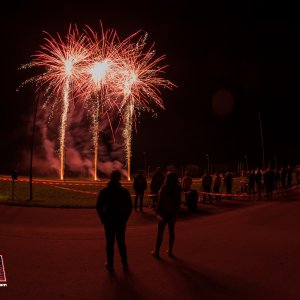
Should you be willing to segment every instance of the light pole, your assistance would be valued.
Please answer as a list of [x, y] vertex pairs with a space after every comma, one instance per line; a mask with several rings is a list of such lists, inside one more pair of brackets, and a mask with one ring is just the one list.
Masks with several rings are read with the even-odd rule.
[[36, 97], [35, 110], [33, 124], [32, 130], [31, 143], [30, 160], [29, 177], [29, 200], [32, 200], [33, 196], [32, 177], [32, 171], [33, 157], [34, 139], [35, 130], [36, 124], [36, 120], [38, 108], [39, 102], [39, 95], [38, 93]]
[[262, 147], [262, 152], [263, 166], [263, 170], [265, 170], [265, 158], [264, 147], [263, 134], [262, 125], [260, 112], [258, 112], [258, 114], [260, 126], [261, 141]]

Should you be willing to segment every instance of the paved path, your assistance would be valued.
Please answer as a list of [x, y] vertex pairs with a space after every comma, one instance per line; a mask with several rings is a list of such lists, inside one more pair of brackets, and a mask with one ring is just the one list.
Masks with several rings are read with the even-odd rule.
[[[8, 286], [0, 288], [0, 300], [71, 299], [103, 300], [118, 299], [175, 299], [299, 299], [300, 291], [299, 279], [300, 275], [300, 234], [300, 195], [295, 195], [287, 201], [279, 200], [272, 202], [228, 202], [216, 207], [202, 206], [198, 213], [192, 215], [182, 212], [176, 227], [176, 242], [174, 252], [177, 259], [170, 259], [163, 253], [160, 262], [149, 255], [155, 243], [156, 229], [156, 221], [152, 211], [147, 208], [143, 215], [139, 212], [133, 212], [127, 231], [127, 239], [130, 269], [128, 273], [122, 271], [118, 255], [115, 264], [115, 275], [109, 274], [104, 267], [105, 260], [103, 231], [94, 209], [56, 209], [13, 207], [0, 205], [0, 253], [4, 258]], [[167, 248], [167, 239], [165, 235], [163, 250]], [[244, 207], [240, 209], [231, 209], [235, 206]]]

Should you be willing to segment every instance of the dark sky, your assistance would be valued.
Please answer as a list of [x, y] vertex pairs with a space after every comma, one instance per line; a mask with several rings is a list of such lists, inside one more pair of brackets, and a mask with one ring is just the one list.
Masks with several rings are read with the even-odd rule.
[[0, 172], [6, 172], [19, 165], [20, 153], [30, 147], [30, 137], [25, 130], [34, 110], [34, 89], [29, 87], [18, 93], [15, 89], [32, 74], [17, 69], [22, 64], [28, 62], [43, 40], [42, 29], [52, 34], [65, 34], [70, 23], [83, 27], [85, 23], [98, 30], [100, 19], [106, 28], [115, 28], [122, 38], [140, 29], [149, 33], [149, 42], [154, 42], [158, 55], [166, 54], [166, 62], [169, 66], [164, 76], [179, 87], [171, 91], [162, 91], [166, 111], [157, 110], [158, 118], [152, 118], [150, 114], [143, 114], [137, 124], [138, 133], [133, 135], [133, 169], [143, 167], [145, 151], [148, 163], [152, 166], [173, 164], [177, 166], [188, 164], [206, 165], [205, 154], [209, 154], [212, 163], [216, 165], [224, 164], [233, 169], [247, 155], [250, 167], [262, 166], [262, 153], [258, 112], [261, 112], [266, 161], [273, 163], [275, 154], [279, 163], [300, 164], [299, 113], [297, 108], [299, 100], [300, 66], [300, 22], [296, 7], [285, 4], [278, 5], [260, 1], [242, 1], [238, 4], [213, 1], [205, 5], [196, 1], [146, 1], [134, 2], [122, 1], [121, 5], [116, 1], [39, 1], [7, 2], [7, 8], [1, 7], [2, 73], [1, 117], [1, 149]]

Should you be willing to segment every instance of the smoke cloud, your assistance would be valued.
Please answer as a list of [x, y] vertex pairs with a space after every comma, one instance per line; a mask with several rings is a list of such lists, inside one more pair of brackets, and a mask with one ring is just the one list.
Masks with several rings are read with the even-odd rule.
[[[91, 121], [86, 109], [83, 106], [71, 104], [68, 114], [68, 125], [66, 129], [65, 158], [65, 177], [81, 177], [92, 178], [94, 171], [93, 159], [94, 155], [91, 126]], [[58, 108], [54, 107], [50, 110], [48, 108], [40, 107], [37, 115], [34, 142], [33, 163], [33, 168], [34, 176], [59, 176], [60, 166], [59, 144], [60, 118], [61, 113]], [[122, 126], [118, 126], [120, 122], [119, 116], [115, 113], [109, 115], [105, 113], [101, 117], [99, 125], [99, 142], [98, 165], [98, 174], [108, 175], [114, 170], [120, 170], [125, 177], [127, 172], [123, 169], [124, 161], [124, 155], [122, 131]], [[23, 151], [23, 161], [25, 165], [29, 165], [29, 154], [30, 149]], [[33, 120], [28, 121], [27, 135], [31, 137]]]

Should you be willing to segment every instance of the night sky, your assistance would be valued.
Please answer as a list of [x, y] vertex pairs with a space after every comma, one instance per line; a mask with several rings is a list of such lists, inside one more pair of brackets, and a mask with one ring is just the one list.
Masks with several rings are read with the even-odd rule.
[[0, 173], [6, 173], [17, 166], [26, 174], [23, 152], [30, 147], [29, 123], [32, 118], [34, 109], [34, 88], [29, 86], [17, 93], [16, 88], [31, 75], [29, 71], [18, 71], [20, 65], [29, 62], [31, 56], [38, 49], [44, 38], [43, 30], [55, 35], [57, 31], [63, 36], [67, 31], [70, 23], [77, 24], [80, 28], [87, 24], [98, 31], [100, 19], [106, 28], [115, 28], [122, 38], [140, 29], [149, 33], [149, 44], [154, 42], [157, 55], [166, 54], [167, 67], [165, 77], [178, 86], [173, 91], [165, 90], [162, 94], [166, 111], [156, 109], [157, 118], [153, 118], [151, 114], [143, 113], [137, 123], [137, 134], [133, 133], [133, 169], [142, 168], [146, 157], [147, 164], [153, 167], [173, 164], [179, 167], [189, 164], [206, 165], [205, 155], [209, 154], [211, 163], [217, 167], [236, 170], [238, 161], [244, 161], [247, 154], [250, 169], [262, 165], [262, 153], [258, 113], [260, 112], [264, 139], [266, 163], [273, 164], [275, 155], [279, 164], [300, 164], [299, 115], [297, 105], [299, 101], [300, 65], [300, 22], [296, 7], [271, 4], [263, 1], [234, 4], [212, 1], [208, 4], [170, 1], [142, 1], [138, 2], [96, 1], [71, 1], [27, 1], [7, 3], [7, 8], [1, 8], [1, 55], [2, 59], [1, 86], [1, 148]]

